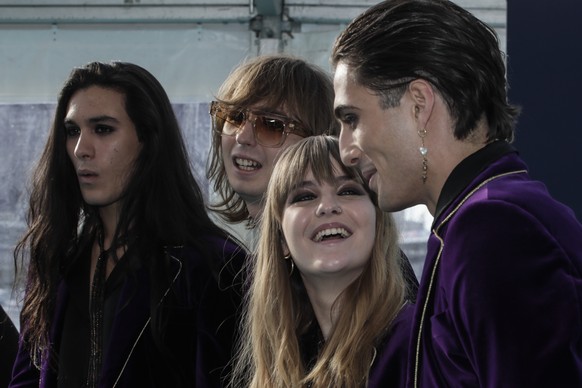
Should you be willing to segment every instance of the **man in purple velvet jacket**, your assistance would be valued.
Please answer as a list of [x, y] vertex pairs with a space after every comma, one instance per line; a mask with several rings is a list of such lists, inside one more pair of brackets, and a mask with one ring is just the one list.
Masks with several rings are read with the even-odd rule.
[[494, 31], [462, 8], [446, 0], [388, 0], [371, 8], [353, 21], [336, 41], [332, 56], [334, 70], [335, 112], [342, 125], [340, 139], [343, 163], [361, 166], [384, 211], [395, 211], [423, 203], [434, 217], [425, 265], [417, 301], [410, 351], [408, 385], [415, 387], [582, 387], [582, 227], [571, 210], [551, 197], [543, 184], [530, 179], [525, 164], [511, 145], [518, 110], [507, 102], [504, 60]]

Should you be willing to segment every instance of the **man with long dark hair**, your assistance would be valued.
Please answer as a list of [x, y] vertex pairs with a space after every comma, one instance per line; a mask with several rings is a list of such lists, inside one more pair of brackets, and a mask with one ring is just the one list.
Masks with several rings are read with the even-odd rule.
[[25, 253], [30, 254], [25, 297], [21, 315], [21, 341], [11, 387], [39, 386], [44, 387], [219, 387], [225, 367], [230, 359], [240, 295], [236, 286], [235, 276], [245, 256], [240, 247], [208, 218], [200, 189], [192, 174], [181, 132], [167, 95], [153, 75], [137, 65], [117, 62], [109, 64], [95, 62], [73, 70], [60, 93], [51, 131], [34, 176], [28, 216], [29, 229], [16, 248], [15, 256], [24, 260]]

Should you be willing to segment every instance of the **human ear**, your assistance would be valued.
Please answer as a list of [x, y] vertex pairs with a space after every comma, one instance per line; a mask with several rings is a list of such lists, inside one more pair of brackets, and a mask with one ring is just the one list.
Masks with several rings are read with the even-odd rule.
[[431, 83], [423, 79], [416, 79], [409, 84], [409, 93], [412, 100], [413, 112], [415, 119], [418, 120], [420, 128], [425, 128], [434, 108], [435, 100], [435, 91]]
[[283, 253], [284, 256], [286, 257], [290, 255], [290, 251], [286, 242], [283, 236], [281, 236], [281, 245]]

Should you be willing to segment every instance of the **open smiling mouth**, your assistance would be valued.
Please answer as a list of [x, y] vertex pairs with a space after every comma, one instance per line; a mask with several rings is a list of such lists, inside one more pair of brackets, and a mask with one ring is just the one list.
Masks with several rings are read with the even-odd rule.
[[261, 168], [262, 166], [261, 164], [257, 162], [252, 160], [239, 158], [234, 158], [234, 162], [237, 167], [242, 170], [249, 171], [255, 170]]
[[316, 242], [320, 242], [325, 240], [338, 239], [343, 239], [351, 236], [350, 232], [343, 228], [333, 228], [329, 229], [326, 229], [318, 232], [312, 240]]

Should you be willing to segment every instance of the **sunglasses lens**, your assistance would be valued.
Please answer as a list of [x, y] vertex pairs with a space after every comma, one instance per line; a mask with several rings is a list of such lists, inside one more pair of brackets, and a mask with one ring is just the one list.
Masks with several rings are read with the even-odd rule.
[[283, 142], [288, 124], [294, 129], [293, 124], [289, 124], [287, 120], [283, 118], [277, 118], [270, 114], [262, 114], [258, 112], [253, 112], [246, 109], [228, 107], [215, 101], [211, 103], [210, 113], [214, 120], [213, 125], [214, 130], [223, 135], [232, 136], [236, 135], [242, 127], [248, 120], [252, 123], [255, 137], [258, 143], [268, 147], [279, 147]]
[[[215, 118], [223, 121], [223, 123], [216, 128], [222, 128], [222, 133], [226, 135], [235, 135], [238, 129], [246, 120], [246, 116], [244, 111], [240, 110], [233, 110], [222, 108], [220, 108], [215, 111]], [[232, 125], [224, 125], [224, 122], [230, 123]]]
[[285, 128], [285, 122], [281, 120], [273, 118], [262, 116], [256, 116], [255, 126], [256, 136], [258, 141], [262, 144], [268, 146], [275, 146], [280, 144], [282, 140]]
[[232, 110], [227, 112], [227, 114], [226, 121], [227, 121], [232, 124], [238, 126], [242, 125], [246, 120], [246, 116], [244, 112], [242, 111], [236, 110]]

